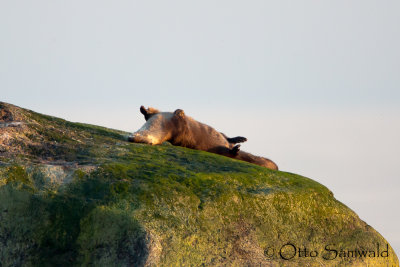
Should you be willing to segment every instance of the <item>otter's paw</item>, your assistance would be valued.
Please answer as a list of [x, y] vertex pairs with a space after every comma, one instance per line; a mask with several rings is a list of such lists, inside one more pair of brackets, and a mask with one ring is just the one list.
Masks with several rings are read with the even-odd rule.
[[236, 156], [240, 150], [240, 145], [237, 145], [233, 147], [229, 152], [230, 154]]

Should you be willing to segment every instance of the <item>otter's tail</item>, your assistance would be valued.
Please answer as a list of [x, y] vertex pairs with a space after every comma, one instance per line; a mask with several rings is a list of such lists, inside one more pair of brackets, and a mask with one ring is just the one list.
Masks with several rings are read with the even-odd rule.
[[272, 161], [266, 158], [253, 155], [249, 153], [243, 151], [239, 151], [235, 157], [233, 158], [237, 159], [255, 164], [271, 169], [276, 170], [278, 170], [278, 166]]

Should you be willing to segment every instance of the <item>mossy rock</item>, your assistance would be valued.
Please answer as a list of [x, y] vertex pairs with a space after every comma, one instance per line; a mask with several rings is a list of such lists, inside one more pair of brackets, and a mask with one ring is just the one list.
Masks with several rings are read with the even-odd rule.
[[[313, 180], [291, 173], [276, 171], [217, 155], [168, 145], [152, 146], [125, 142], [127, 133], [96, 126], [73, 123], [23, 109], [1, 102], [0, 136], [8, 136], [1, 139], [0, 169], [0, 266], [398, 266], [397, 256], [385, 239], [347, 207], [335, 199], [331, 191]], [[8, 126], [11, 118], [21, 123]]]

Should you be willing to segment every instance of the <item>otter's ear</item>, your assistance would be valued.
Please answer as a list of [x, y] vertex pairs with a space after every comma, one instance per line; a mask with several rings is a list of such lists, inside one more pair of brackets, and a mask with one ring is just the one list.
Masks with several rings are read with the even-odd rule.
[[140, 107], [140, 111], [144, 116], [146, 121], [153, 115], [159, 113], [159, 110], [155, 109], [151, 107], [150, 107], [147, 109], [143, 106]]
[[147, 115], [147, 111], [143, 105], [140, 107], [140, 111], [143, 115]]
[[175, 116], [182, 118], [186, 117], [185, 116], [184, 111], [180, 109], [176, 109], [178, 110], [175, 110], [174, 115]]

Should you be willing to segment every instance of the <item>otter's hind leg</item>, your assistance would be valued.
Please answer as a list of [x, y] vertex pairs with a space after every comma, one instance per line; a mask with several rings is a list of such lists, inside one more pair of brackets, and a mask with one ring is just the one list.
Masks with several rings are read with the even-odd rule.
[[233, 144], [246, 142], [247, 140], [247, 138], [239, 136], [232, 138], [226, 138], [228, 142]]
[[222, 146], [216, 147], [210, 150], [207, 151], [210, 152], [225, 156], [233, 158], [235, 158], [238, 154], [240, 150], [240, 145], [237, 145], [231, 148], [226, 147]]
[[227, 137], [225, 134], [221, 133], [229, 143], [233, 144], [246, 142], [247, 140], [247, 138], [240, 136], [235, 137], [231, 138]]

